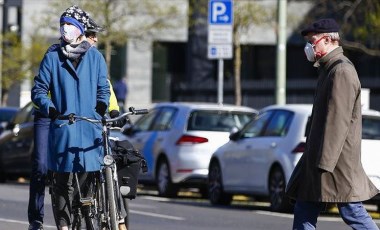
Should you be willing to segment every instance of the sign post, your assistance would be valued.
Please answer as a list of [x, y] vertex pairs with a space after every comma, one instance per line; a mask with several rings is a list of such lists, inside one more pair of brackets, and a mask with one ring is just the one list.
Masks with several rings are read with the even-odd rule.
[[224, 63], [223, 59], [232, 59], [233, 55], [233, 49], [232, 45], [233, 41], [233, 0], [209, 0], [208, 13], [208, 59], [218, 59], [218, 103], [221, 104], [223, 103], [223, 81]]

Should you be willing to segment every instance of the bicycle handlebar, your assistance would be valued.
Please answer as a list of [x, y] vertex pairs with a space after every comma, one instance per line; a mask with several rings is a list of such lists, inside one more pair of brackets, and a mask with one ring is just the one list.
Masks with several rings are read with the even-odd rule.
[[[77, 120], [85, 120], [92, 123], [102, 123], [109, 124], [113, 122], [117, 121], [129, 115], [141, 115], [146, 114], [149, 112], [148, 109], [141, 109], [137, 110], [133, 107], [129, 107], [129, 112], [124, 113], [117, 117], [113, 118], [107, 118], [103, 117], [102, 119], [93, 119], [86, 117], [80, 116], [74, 115], [76, 114], [71, 113], [67, 115], [60, 115], [56, 118], [59, 120], [67, 120], [70, 122], [68, 122], [69, 125], [74, 123]], [[61, 124], [60, 127], [66, 124], [67, 124], [66, 122], [65, 124]]]
[[130, 114], [131, 112], [132, 114], [130, 115], [140, 115], [147, 114], [149, 111], [146, 109], [135, 110], [135, 108], [133, 107], [129, 107]]

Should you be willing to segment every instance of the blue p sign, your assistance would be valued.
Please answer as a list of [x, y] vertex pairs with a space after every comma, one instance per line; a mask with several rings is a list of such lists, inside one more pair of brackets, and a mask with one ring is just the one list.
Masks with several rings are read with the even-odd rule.
[[209, 24], [213, 24], [228, 25], [232, 23], [232, 16], [233, 18], [232, 11], [232, 0], [210, 0], [209, 3]]

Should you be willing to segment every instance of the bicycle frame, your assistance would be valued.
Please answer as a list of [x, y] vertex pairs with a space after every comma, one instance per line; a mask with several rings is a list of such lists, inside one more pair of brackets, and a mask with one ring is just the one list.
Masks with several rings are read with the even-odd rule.
[[84, 217], [86, 224], [86, 228], [91, 230], [100, 229], [104, 229], [117, 230], [119, 221], [123, 219], [122, 204], [126, 210], [125, 224], [128, 228], [129, 223], [128, 219], [128, 205], [126, 200], [122, 201], [122, 197], [119, 188], [116, 162], [111, 153], [109, 142], [110, 141], [109, 132], [107, 125], [129, 115], [146, 114], [149, 110], [135, 110], [132, 106], [129, 111], [116, 118], [96, 120], [71, 114], [62, 116], [57, 119], [68, 120], [70, 121], [64, 124], [73, 124], [76, 120], [102, 124], [102, 135], [104, 152], [102, 168], [92, 180], [92, 185], [94, 189], [92, 196], [83, 198], [79, 179], [77, 173], [74, 173], [77, 192], [78, 190], [79, 201], [74, 201], [79, 205], [74, 207], [73, 208], [73, 229], [81, 229], [81, 221]]

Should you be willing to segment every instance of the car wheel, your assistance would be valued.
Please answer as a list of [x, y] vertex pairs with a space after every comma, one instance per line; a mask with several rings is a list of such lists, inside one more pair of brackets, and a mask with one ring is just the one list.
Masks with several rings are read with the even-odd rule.
[[170, 169], [167, 160], [161, 160], [158, 165], [158, 169], [156, 179], [157, 187], [159, 195], [159, 196], [168, 197], [174, 197], [177, 195], [178, 189], [176, 185], [172, 183], [170, 173]]
[[231, 203], [232, 199], [232, 195], [224, 192], [223, 187], [222, 178], [222, 174], [221, 169], [218, 163], [214, 162], [212, 162], [209, 169], [208, 184], [208, 193], [210, 202], [215, 205], [228, 205]]
[[272, 211], [279, 212], [287, 212], [292, 211], [292, 207], [290, 203], [290, 201], [285, 195], [286, 182], [284, 174], [281, 168], [280, 167], [276, 167], [270, 172], [269, 183], [270, 205]]

